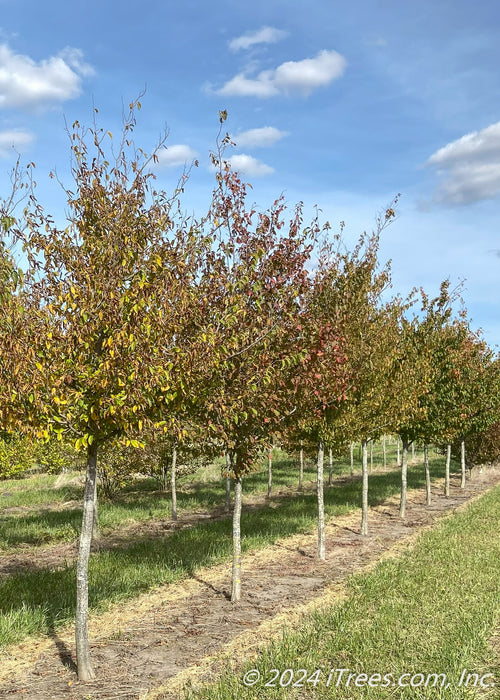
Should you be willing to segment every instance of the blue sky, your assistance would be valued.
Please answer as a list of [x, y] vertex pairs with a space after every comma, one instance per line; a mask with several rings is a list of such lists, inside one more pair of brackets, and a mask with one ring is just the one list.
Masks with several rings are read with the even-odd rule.
[[66, 183], [70, 155], [64, 122], [91, 123], [93, 103], [99, 110], [100, 125], [116, 133], [120, 127], [122, 109], [146, 87], [136, 133], [137, 145], [150, 150], [166, 126], [170, 134], [157, 173], [160, 185], [172, 189], [185, 161], [200, 160], [187, 185], [186, 206], [195, 209], [205, 206], [213, 184], [208, 155], [215, 145], [219, 109], [228, 110], [227, 128], [238, 145], [230, 154], [234, 165], [253, 186], [252, 198], [264, 209], [282, 192], [290, 206], [301, 200], [311, 215], [315, 204], [334, 226], [345, 220], [347, 241], [374, 227], [375, 216], [401, 192], [397, 219], [383, 234], [381, 259], [392, 259], [394, 290], [406, 295], [413, 286], [423, 286], [430, 295], [437, 293], [440, 281], [450, 276], [453, 284], [465, 279], [464, 297], [475, 328], [481, 326], [490, 345], [500, 344], [498, 289], [500, 274], [500, 6], [496, 0], [343, 1], [316, 0], [300, 3], [281, 0], [171, 2], [155, 0], [140, 3], [87, 0], [81, 3], [31, 0], [0, 0], [0, 197], [9, 191], [9, 172], [16, 159], [13, 143], [25, 161], [35, 161], [41, 201], [57, 209], [59, 192], [46, 173], [55, 167]]

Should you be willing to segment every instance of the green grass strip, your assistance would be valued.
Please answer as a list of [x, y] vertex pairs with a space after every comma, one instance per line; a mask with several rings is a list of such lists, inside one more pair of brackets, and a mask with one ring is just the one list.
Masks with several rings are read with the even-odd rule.
[[[189, 699], [227, 700], [253, 698], [328, 698], [355, 700], [359, 698], [443, 699], [500, 698], [500, 663], [487, 643], [500, 619], [500, 542], [499, 531], [500, 487], [497, 487], [461, 511], [445, 519], [419, 537], [416, 546], [400, 557], [379, 563], [371, 573], [354, 575], [349, 581], [349, 595], [345, 602], [310, 614], [298, 628], [284, 632], [281, 640], [264, 648], [255, 660], [248, 663], [237, 673], [227, 672], [218, 683], [187, 693]], [[260, 680], [251, 687], [243, 685], [244, 674], [252, 669], [259, 670]], [[273, 686], [265, 686], [275, 675], [271, 668], [279, 671]], [[308, 673], [301, 682], [299, 669], [305, 669]], [[347, 686], [348, 673], [354, 674]], [[338, 669], [350, 669], [341, 675]], [[480, 691], [481, 678], [485, 687]]]
[[[25, 479], [0, 482], [0, 551], [7, 552], [21, 545], [35, 546], [75, 541], [81, 525], [82, 510], [79, 504], [83, 499], [83, 486], [68, 484], [57, 487], [58, 477], [54, 475], [38, 475]], [[100, 500], [99, 515], [101, 534], [105, 535], [127, 524], [169, 518], [171, 510], [170, 493], [158, 491], [158, 483], [151, 478], [135, 480], [119, 490], [113, 501]], [[223, 505], [224, 499], [224, 486], [220, 477], [221, 459], [181, 480], [185, 490], [179, 489], [177, 499], [178, 512], [212, 510]], [[274, 450], [273, 490], [297, 486], [298, 470], [295, 462], [279, 450]], [[267, 490], [267, 462], [261, 470], [245, 477], [245, 494], [261, 494]], [[316, 481], [315, 467], [310, 462], [304, 472], [304, 484], [309, 486]], [[334, 474], [339, 475], [347, 472], [349, 467], [345, 461], [337, 460], [334, 466]], [[69, 501], [76, 501], [79, 505], [59, 510], [47, 507]], [[69, 479], [80, 476], [77, 471], [68, 475]], [[30, 511], [15, 510], [29, 507]]]
[[[129, 544], [93, 554], [89, 566], [89, 598], [93, 610], [104, 610], [110, 603], [130, 598], [159, 585], [176, 581], [191, 575], [203, 567], [230, 560], [232, 553], [232, 525], [230, 517], [219, 521], [204, 522], [187, 529], [179, 530], [162, 537], [136, 539]], [[26, 635], [45, 634], [72, 620], [75, 613], [75, 564], [61, 570], [41, 569], [33, 572], [13, 574], [0, 582], [0, 647], [21, 641]], [[242, 551], [263, 548], [281, 538], [302, 532], [312, 532], [316, 526], [317, 508], [316, 494], [312, 493], [282, 499], [276, 508], [263, 507], [242, 512]], [[358, 509], [361, 499], [361, 482], [356, 480], [325, 490], [325, 511], [328, 516], [335, 517]], [[382, 474], [374, 474], [370, 479], [369, 503], [374, 506], [400, 491], [400, 471], [396, 470]], [[408, 482], [409, 488], [424, 488], [424, 471], [420, 466], [409, 471]], [[434, 477], [443, 473], [443, 459], [436, 459], [431, 466]], [[55, 517], [62, 514], [55, 512], [51, 516]]]

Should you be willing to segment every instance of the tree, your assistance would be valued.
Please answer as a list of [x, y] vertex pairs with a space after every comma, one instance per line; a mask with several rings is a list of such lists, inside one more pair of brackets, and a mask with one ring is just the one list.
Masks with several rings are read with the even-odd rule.
[[339, 366], [342, 373], [342, 381], [337, 377], [337, 389], [342, 388], [341, 400], [330, 398], [338, 395], [327, 382], [325, 388], [330, 397], [324, 401], [328, 409], [324, 416], [324, 424], [317, 424], [323, 439], [330, 443], [346, 445], [355, 440], [361, 440], [363, 469], [362, 512], [362, 533], [367, 535], [368, 472], [366, 451], [369, 440], [375, 439], [385, 432], [394, 430], [411, 408], [411, 394], [403, 383], [398, 353], [399, 340], [398, 325], [404, 306], [399, 298], [386, 302], [384, 296], [390, 284], [390, 272], [387, 266], [378, 271], [378, 256], [380, 233], [395, 214], [392, 206], [378, 220], [377, 231], [370, 236], [363, 235], [352, 253], [329, 249], [319, 268], [324, 279], [319, 289], [316, 305], [335, 328], [340, 340], [344, 359]]
[[453, 374], [455, 380], [454, 393], [456, 411], [455, 416], [455, 436], [460, 445], [461, 481], [461, 488], [465, 488], [466, 474], [466, 444], [467, 438], [484, 432], [497, 420], [500, 403], [500, 360], [487, 345], [479, 333], [473, 333], [463, 319], [458, 328], [460, 341], [454, 363]]
[[[206, 374], [202, 399], [200, 394], [199, 411], [215, 439], [222, 442], [228, 458], [228, 469], [234, 481], [232, 602], [239, 601], [241, 594], [241, 512], [242, 482], [245, 475], [253, 469], [258, 456], [282, 428], [286, 414], [292, 411], [294, 369], [305, 355], [297, 333], [297, 320], [307, 282], [306, 263], [309, 257], [314, 233], [301, 227], [301, 213], [298, 207], [286, 229], [283, 219], [285, 206], [280, 198], [264, 213], [246, 207], [247, 187], [222, 156], [222, 148], [230, 143], [227, 135], [213, 159], [217, 180], [210, 215], [211, 231], [215, 245], [209, 268], [201, 273], [201, 302], [206, 322], [206, 338], [213, 354], [213, 362]], [[221, 127], [226, 115], [221, 114]]]
[[154, 189], [152, 176], [148, 169], [151, 160], [131, 142], [139, 102], [132, 102], [117, 149], [113, 150], [112, 135], [95, 126], [87, 131], [76, 122], [71, 136], [73, 189], [66, 189], [68, 225], [61, 229], [31, 194], [23, 223], [18, 224], [17, 234], [24, 239], [29, 262], [23, 301], [30, 319], [23, 329], [21, 340], [32, 352], [22, 366], [22, 381], [32, 389], [24, 393], [19, 386], [13, 393], [20, 423], [31, 425], [41, 440], [54, 435], [59, 439], [71, 438], [87, 457], [83, 515], [77, 566], [76, 648], [79, 679], [88, 680], [94, 676], [88, 646], [88, 564], [94, 514], [98, 450], [108, 441], [119, 437], [135, 446], [145, 425], [159, 419], [164, 427], [175, 431], [174, 413], [188, 393], [189, 368], [194, 368], [197, 349], [204, 345], [194, 337], [186, 349], [177, 340], [196, 314], [194, 272], [198, 268], [202, 245], [193, 223], [185, 221], [175, 210], [178, 193], [171, 197]]
[[[468, 435], [465, 441], [465, 445], [467, 457], [467, 461], [470, 469], [476, 466], [488, 463], [495, 463], [500, 461], [500, 421], [496, 421], [489, 426], [486, 430]], [[459, 446], [455, 445], [455, 450], [458, 450]]]

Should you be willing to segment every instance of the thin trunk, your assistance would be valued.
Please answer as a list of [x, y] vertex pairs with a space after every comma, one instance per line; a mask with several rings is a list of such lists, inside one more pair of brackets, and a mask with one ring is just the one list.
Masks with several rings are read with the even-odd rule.
[[238, 602], [241, 597], [241, 521], [242, 499], [242, 482], [240, 477], [235, 477], [234, 492], [233, 527], [233, 552], [232, 575], [232, 579], [231, 602]]
[[406, 505], [407, 491], [407, 480], [408, 458], [408, 449], [409, 445], [407, 439], [403, 439], [402, 448], [401, 482], [401, 488], [400, 505], [399, 514], [401, 518], [405, 518]]
[[318, 546], [317, 550], [318, 556], [321, 560], [325, 560], [325, 528], [324, 505], [324, 491], [323, 487], [324, 483], [324, 444], [322, 440], [319, 440], [318, 446], [317, 465], [317, 489], [318, 511]]
[[301, 442], [299, 457], [299, 490], [303, 490], [303, 485], [304, 463], [304, 453], [302, 441]]
[[373, 440], [371, 440], [370, 443], [370, 474], [373, 470]]
[[451, 453], [451, 444], [448, 444], [447, 447], [446, 457], [445, 472], [445, 496], [448, 497], [450, 496], [450, 475]]
[[96, 475], [94, 490], [93, 518], [92, 540], [97, 540], [99, 536], [99, 525], [98, 508], [97, 485], [98, 481], [97, 472]]
[[362, 510], [361, 533], [364, 536], [368, 535], [368, 470], [367, 447], [367, 441], [362, 439]]
[[461, 488], [465, 488], [466, 482], [466, 472], [465, 449], [465, 440], [462, 439], [461, 442], [461, 485], [460, 483]]
[[333, 456], [332, 449], [333, 448], [329, 447], [329, 469], [328, 484], [330, 487], [332, 483], [333, 467]]
[[76, 576], [77, 580], [76, 593], [76, 613], [75, 636], [78, 676], [79, 680], [88, 681], [95, 677], [91, 662], [88, 635], [88, 569], [94, 517], [94, 508], [95, 486], [97, 475], [97, 443], [93, 442], [88, 448], [86, 476], [84, 495], [82, 524], [79, 547]]
[[229, 452], [226, 452], [225, 456], [226, 462], [226, 470], [227, 474], [225, 480], [225, 511], [229, 513], [230, 507], [230, 503], [231, 497], [230, 493], [231, 485], [231, 479], [229, 475], [232, 470], [231, 458]]
[[426, 484], [426, 505], [429, 506], [431, 505], [431, 485], [429, 463], [428, 446], [425, 442], [424, 447], [424, 461]]
[[171, 488], [172, 510], [172, 518], [175, 522], [177, 519], [177, 504], [176, 481], [176, 472], [177, 452], [177, 448], [174, 444], [172, 451], [171, 476]]
[[161, 468], [161, 488], [162, 492], [166, 492], [167, 490], [167, 472], [166, 457], [162, 457]]
[[383, 459], [383, 466], [385, 469], [387, 462], [386, 443], [386, 437], [384, 434], [382, 438]]
[[354, 444], [352, 441], [350, 444], [350, 473], [352, 477], [354, 474]]
[[267, 493], [267, 497], [269, 500], [271, 496], [272, 486], [272, 453], [271, 450], [268, 454], [268, 478]]

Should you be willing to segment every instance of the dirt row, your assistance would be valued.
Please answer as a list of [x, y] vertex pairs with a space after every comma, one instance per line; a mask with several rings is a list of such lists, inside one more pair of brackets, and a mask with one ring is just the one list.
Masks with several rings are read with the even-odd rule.
[[97, 680], [87, 683], [80, 683], [75, 676], [73, 629], [67, 628], [46, 639], [29, 641], [7, 650], [3, 655], [0, 673], [0, 697], [33, 700], [67, 698], [71, 700], [181, 698], [183, 686], [213, 679], [227, 665], [255, 652], [258, 645], [278, 634], [284, 624], [295, 624], [306, 609], [330, 603], [346, 594], [345, 581], [350, 574], [373, 567], [382, 557], [395, 554], [412, 542], [422, 530], [432, 526], [438, 518], [457, 509], [500, 482], [500, 467], [486, 469], [460, 490], [457, 476], [452, 478], [451, 497], [444, 498], [441, 481], [434, 485], [432, 506], [424, 506], [424, 493], [410, 492], [406, 519], [402, 522], [397, 513], [398, 498], [394, 497], [371, 509], [369, 537], [359, 535], [359, 512], [338, 518], [327, 524], [327, 561], [316, 560], [316, 538], [314, 534], [289, 537], [262, 550], [244, 555], [242, 601], [236, 606], [229, 601], [230, 569], [228, 565], [208, 568], [180, 583], [165, 586], [113, 608], [107, 614], [92, 616], [90, 628], [92, 653]]

